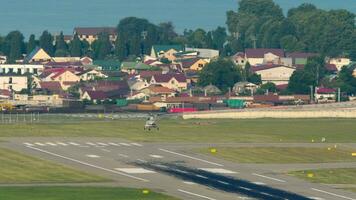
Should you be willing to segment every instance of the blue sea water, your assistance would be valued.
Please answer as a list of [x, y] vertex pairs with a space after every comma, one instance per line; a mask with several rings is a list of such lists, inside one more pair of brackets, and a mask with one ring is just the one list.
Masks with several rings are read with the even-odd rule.
[[[4, 35], [13, 30], [20, 30], [26, 36], [32, 33], [39, 35], [44, 30], [48, 30], [54, 33], [62, 31], [66, 34], [71, 34], [74, 26], [116, 26], [120, 19], [129, 16], [134, 16], [146, 18], [155, 23], [169, 21], [173, 22], [178, 32], [183, 32], [184, 29], [194, 29], [199, 27], [210, 30], [218, 26], [225, 26], [226, 16], [227, 10], [237, 10], [237, 0], [0, 0], [0, 34]], [[286, 11], [290, 8], [295, 7], [304, 2], [312, 3], [323, 9], [347, 9], [356, 13], [356, 0], [274, 0]]]

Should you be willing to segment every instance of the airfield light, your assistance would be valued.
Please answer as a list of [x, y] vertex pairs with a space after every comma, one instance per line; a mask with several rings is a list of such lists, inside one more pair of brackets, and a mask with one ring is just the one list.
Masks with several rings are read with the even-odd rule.
[[150, 192], [150, 191], [146, 189], [141, 192], [144, 194], [149, 194]]
[[314, 176], [314, 174], [312, 173], [308, 173], [307, 176], [309, 178], [313, 178]]

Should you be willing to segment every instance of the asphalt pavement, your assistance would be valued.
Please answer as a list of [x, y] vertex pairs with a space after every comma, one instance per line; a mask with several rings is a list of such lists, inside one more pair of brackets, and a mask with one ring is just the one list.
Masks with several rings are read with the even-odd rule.
[[[282, 171], [297, 169], [318, 167], [318, 165], [277, 165], [241, 164], [231, 162], [205, 155], [196, 154], [191, 152], [192, 147], [208, 147], [210, 144], [178, 144], [138, 143], [120, 139], [100, 138], [33, 138], [9, 138], [0, 145], [18, 151], [37, 157], [63, 164], [112, 179], [112, 185], [117, 186], [143, 188], [148, 188], [186, 200], [223, 200], [246, 199], [289, 199], [302, 200], [306, 199], [325, 200], [356, 200], [356, 194], [351, 192], [338, 189], [326, 185], [311, 183], [286, 175]], [[335, 167], [344, 166], [335, 162]], [[356, 163], [348, 163], [352, 168]]]

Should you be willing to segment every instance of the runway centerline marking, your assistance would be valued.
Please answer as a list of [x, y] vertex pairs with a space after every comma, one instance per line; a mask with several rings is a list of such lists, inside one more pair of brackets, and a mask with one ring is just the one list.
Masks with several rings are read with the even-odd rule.
[[195, 160], [206, 163], [213, 165], [219, 166], [222, 167], [224, 166], [221, 164], [216, 163], [212, 162], [202, 159], [190, 156], [175, 152], [164, 149], [158, 149], [161, 151], [172, 154], [177, 155], [183, 157], [184, 157]]
[[34, 147], [28, 146], [26, 147], [46, 154], [61, 158], [67, 160], [84, 165], [90, 167], [98, 169], [112, 173], [116, 174], [130, 178], [141, 181], [145, 182], [149, 182], [149, 180], [141, 178], [127, 174], [123, 173], [113, 170], [102, 167], [85, 162], [68, 157], [54, 153], [53, 153], [49, 151], [44, 150]]
[[34, 143], [39, 146], [46, 146], [46, 145], [38, 142]]
[[128, 158], [130, 156], [123, 154], [119, 154], [117, 155], [125, 158]]
[[178, 189], [178, 191], [189, 195], [199, 197], [204, 199], [213, 200], [217, 200], [213, 198], [212, 198], [202, 195], [194, 193], [180, 189]]
[[86, 157], [93, 158], [100, 158], [100, 156], [96, 155], [86, 155]]
[[25, 145], [30, 146], [34, 146], [34, 144], [28, 143], [22, 143]]
[[143, 168], [116, 168], [114, 169], [128, 174], [152, 174], [156, 173], [156, 172], [149, 170], [147, 170]]
[[143, 145], [136, 143], [131, 143], [132, 145], [142, 147]]
[[155, 158], [163, 158], [163, 156], [159, 155], [150, 155], [150, 157]]
[[120, 145], [125, 146], [132, 146], [130, 144], [124, 143], [119, 143]]
[[340, 195], [333, 193], [329, 192], [314, 188], [311, 188], [312, 190], [322, 193], [337, 197], [350, 200], [356, 200], [356, 199], [348, 197], [341, 195]]
[[237, 174], [237, 172], [232, 171], [224, 169], [218, 168], [199, 168], [197, 169], [201, 170], [214, 173], [223, 174]]
[[279, 182], [286, 183], [286, 181], [284, 180], [279, 179], [275, 178], [262, 175], [261, 174], [253, 173], [252, 175], [260, 177], [267, 179], [272, 180]]
[[68, 146], [68, 144], [61, 142], [55, 142], [59, 145], [66, 146]]
[[102, 151], [107, 152], [112, 152], [110, 150], [106, 149], [101, 149]]

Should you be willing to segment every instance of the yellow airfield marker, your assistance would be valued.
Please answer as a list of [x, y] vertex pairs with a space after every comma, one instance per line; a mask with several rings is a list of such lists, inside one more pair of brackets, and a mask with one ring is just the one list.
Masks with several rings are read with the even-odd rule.
[[308, 173], [307, 176], [309, 178], [313, 178], [314, 176], [314, 174], [312, 173]]
[[142, 193], [145, 194], [149, 194], [151, 192], [148, 190], [143, 190]]
[[217, 153], [217, 149], [213, 148], [211, 148], [210, 151], [212, 153]]
[[352, 156], [355, 157], [356, 157], [356, 153], [352, 153]]
[[329, 146], [328, 150], [331, 151], [331, 148]]
[[312, 139], [312, 143], [314, 143], [314, 139]]

